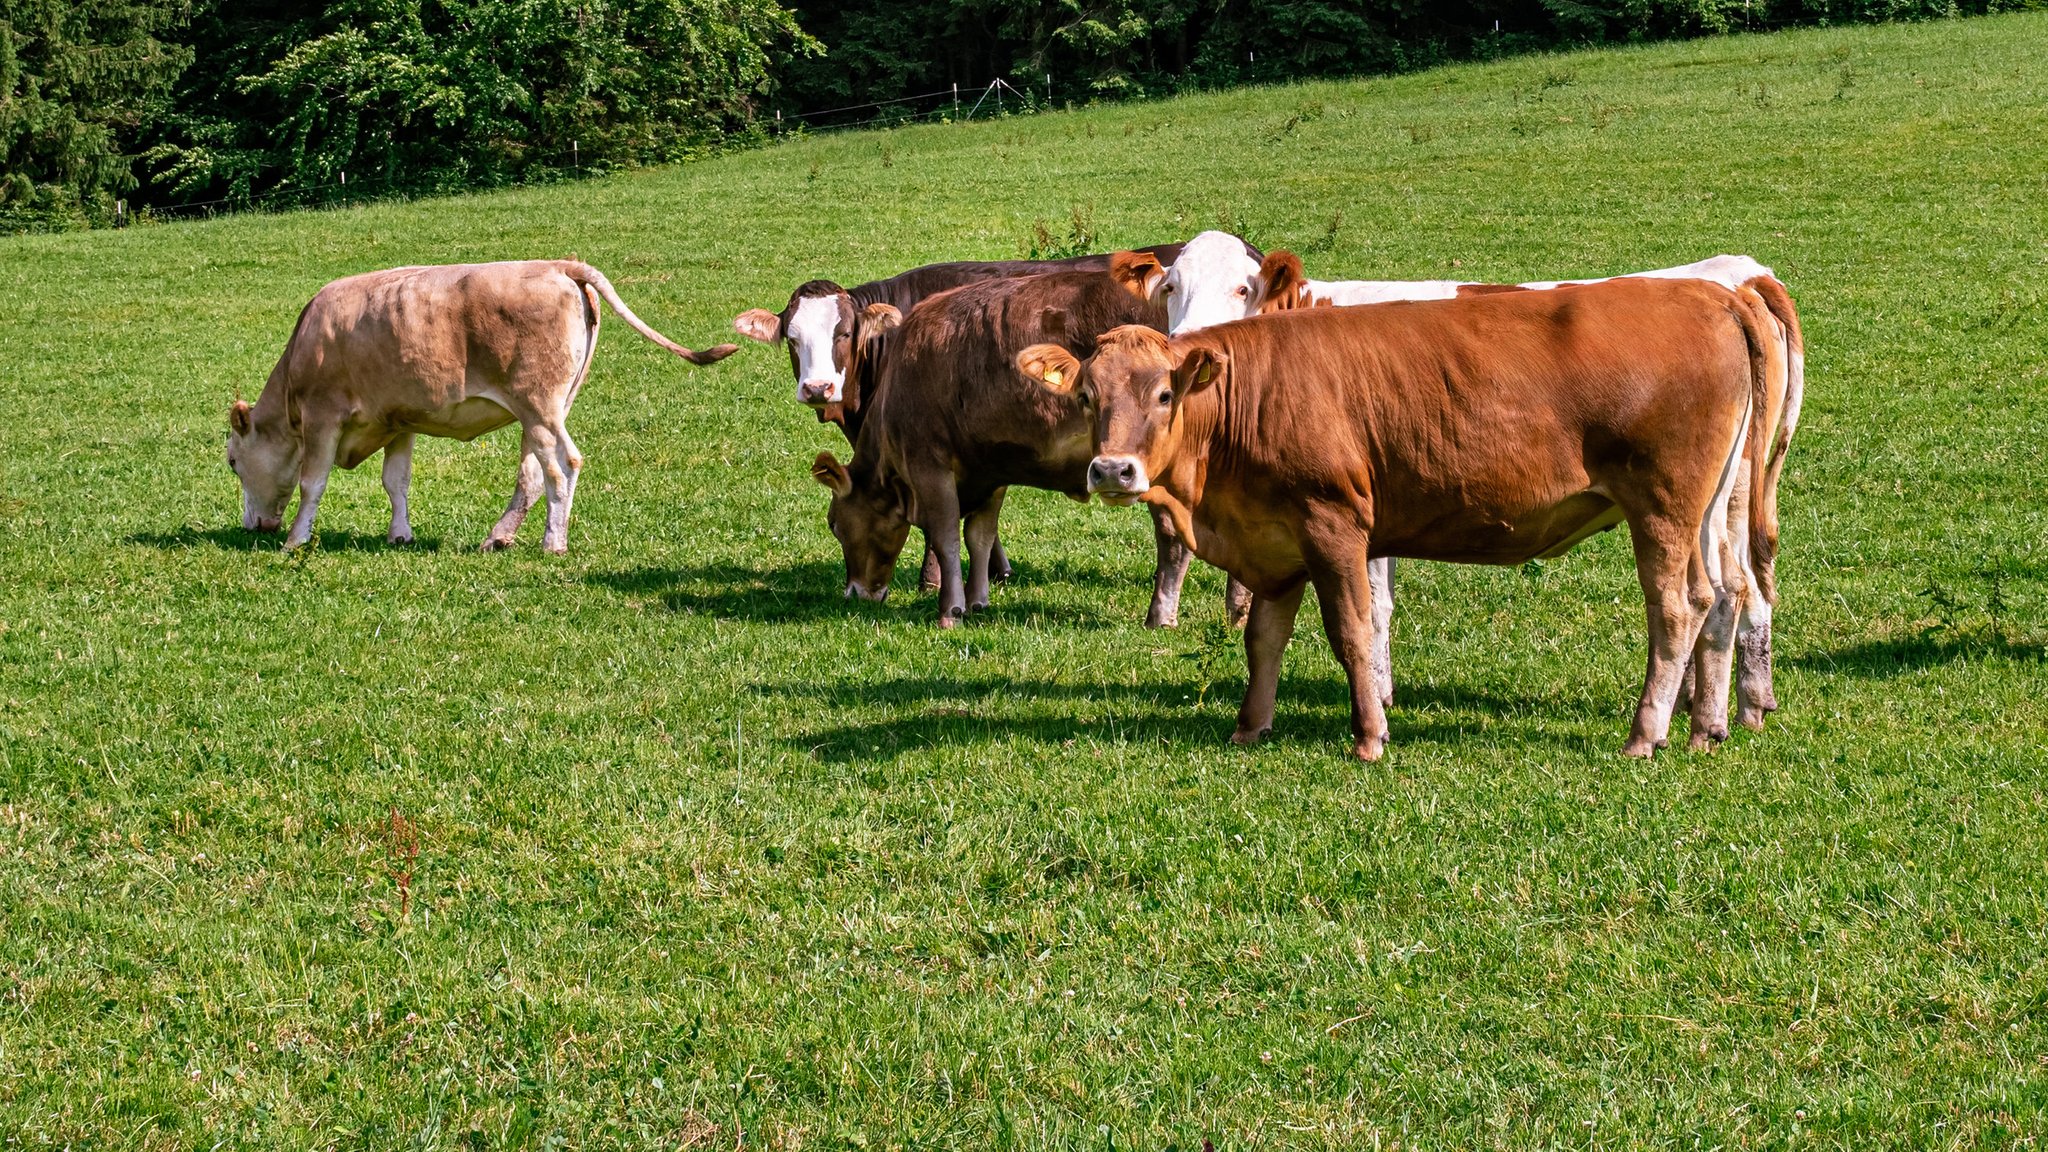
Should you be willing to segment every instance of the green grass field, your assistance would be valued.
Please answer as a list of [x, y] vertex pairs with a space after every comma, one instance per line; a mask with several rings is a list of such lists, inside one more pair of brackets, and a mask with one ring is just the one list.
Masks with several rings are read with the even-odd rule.
[[[2048, 13], [1973, 21], [1734, 38], [812, 141], [589, 184], [358, 210], [0, 240], [0, 1133], [5, 1148], [1175, 1148], [1669, 1147], [2040, 1148], [2048, 1117]], [[1230, 225], [1332, 277], [1516, 279], [1612, 273], [1743, 251], [1775, 266], [1801, 302], [1811, 351], [1807, 408], [1785, 490], [1777, 717], [1711, 753], [1619, 758], [1642, 665], [1642, 610], [1623, 533], [1525, 569], [1406, 569], [1389, 759], [1350, 762], [1343, 677], [1305, 611], [1268, 746], [1229, 748], [1243, 655], [1220, 625], [1221, 574], [1200, 570], [1177, 633], [1142, 630], [1152, 551], [1143, 513], [1013, 492], [1004, 531], [1019, 572], [988, 616], [941, 634], [927, 594], [849, 605], [808, 460], [841, 439], [794, 404], [785, 356], [759, 347], [694, 371], [611, 323], [571, 426], [588, 458], [568, 557], [474, 552], [510, 490], [516, 438], [421, 442], [413, 504], [419, 545], [390, 550], [374, 463], [330, 485], [316, 548], [295, 556], [238, 529], [239, 492], [221, 457], [228, 400], [258, 391], [304, 300], [330, 277], [404, 263], [579, 255], [608, 272], [640, 314], [684, 343], [715, 343], [733, 315], [821, 274], [849, 283], [936, 259], [1017, 256], [1038, 219], [1062, 232], [1078, 206], [1108, 249]]]

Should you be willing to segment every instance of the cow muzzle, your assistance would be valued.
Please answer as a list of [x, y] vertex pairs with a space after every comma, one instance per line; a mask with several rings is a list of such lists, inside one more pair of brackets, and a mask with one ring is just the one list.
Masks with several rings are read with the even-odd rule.
[[798, 397], [801, 403], [813, 406], [821, 406], [838, 401], [837, 393], [838, 385], [831, 381], [807, 380], [799, 383], [798, 390]]
[[1144, 463], [1133, 456], [1098, 455], [1091, 462], [1088, 469], [1088, 489], [1091, 494], [1101, 496], [1106, 503], [1117, 505], [1130, 505], [1151, 487]]
[[842, 597], [848, 599], [858, 598], [866, 601], [878, 603], [886, 601], [889, 589], [885, 584], [878, 589], [871, 591], [864, 587], [858, 581], [849, 581], [846, 586]]

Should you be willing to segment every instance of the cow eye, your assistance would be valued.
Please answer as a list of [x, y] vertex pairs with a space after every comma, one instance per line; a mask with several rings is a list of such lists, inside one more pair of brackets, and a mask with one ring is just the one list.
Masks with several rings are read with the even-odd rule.
[[228, 462], [232, 472], [239, 473], [238, 462], [234, 457], [229, 457]]
[[1248, 297], [1249, 293], [1249, 288], [1245, 286], [1240, 286], [1235, 289], [1236, 296], [1243, 298]]
[[1157, 399], [1160, 406], [1164, 407], [1170, 405], [1173, 399], [1173, 391], [1169, 388], [1162, 388], [1158, 395]]
[[1162, 294], [1170, 294], [1175, 291], [1175, 286], [1169, 283], [1163, 286], [1161, 290]]
[[1092, 394], [1088, 391], [1084, 389], [1077, 393], [1077, 398], [1079, 402], [1084, 408], [1088, 407], [1092, 407]]

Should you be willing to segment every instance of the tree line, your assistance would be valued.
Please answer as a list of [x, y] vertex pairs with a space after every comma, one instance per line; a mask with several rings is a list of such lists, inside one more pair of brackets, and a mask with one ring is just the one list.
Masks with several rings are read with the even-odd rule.
[[535, 182], [618, 167], [670, 162], [756, 141], [775, 128], [775, 115], [872, 104], [1004, 78], [1035, 99], [1081, 102], [1241, 84], [1399, 71], [1566, 45], [1665, 38], [1814, 23], [1931, 18], [2047, 4], [2046, 0], [790, 0], [459, 0], [0, 0], [0, 230], [111, 223], [118, 205], [288, 206]]

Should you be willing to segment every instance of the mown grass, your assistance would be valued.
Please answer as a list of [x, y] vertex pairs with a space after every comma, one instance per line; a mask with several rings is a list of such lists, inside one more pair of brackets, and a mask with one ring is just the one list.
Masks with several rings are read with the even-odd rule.
[[[803, 143], [600, 183], [356, 210], [0, 242], [0, 1133], [17, 1148], [1200, 1147], [2037, 1147], [2048, 1125], [2047, 406], [2048, 15], [1735, 38]], [[1141, 630], [1151, 551], [1141, 515], [1016, 493], [1004, 527], [1019, 573], [986, 619], [942, 635], [926, 596], [847, 605], [807, 459], [840, 441], [792, 403], [784, 357], [760, 349], [694, 372], [611, 325], [573, 424], [589, 462], [568, 557], [473, 553], [512, 481], [512, 440], [422, 443], [411, 548], [388, 549], [374, 467], [330, 488], [317, 549], [291, 558], [234, 528], [239, 497], [220, 456], [226, 402], [258, 389], [302, 302], [329, 277], [395, 264], [579, 254], [607, 271], [643, 317], [690, 343], [815, 274], [851, 282], [932, 259], [1008, 256], [1079, 207], [1104, 246], [1159, 241], [1226, 221], [1334, 276], [1522, 278], [1611, 273], [1737, 250], [1775, 265], [1801, 300], [1812, 352], [1807, 413], [1786, 486], [1778, 716], [1712, 754], [1618, 758], [1641, 661], [1640, 597], [1619, 535], [1523, 570], [1410, 566], [1403, 589], [1395, 747], [1378, 767], [1347, 761], [1343, 681], [1308, 612], [1283, 682], [1277, 741], [1251, 752], [1226, 747], [1243, 662], [1217, 624], [1220, 577], [1200, 573], [1180, 632]]]

